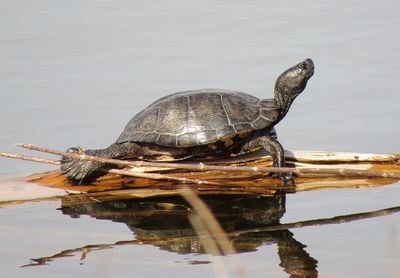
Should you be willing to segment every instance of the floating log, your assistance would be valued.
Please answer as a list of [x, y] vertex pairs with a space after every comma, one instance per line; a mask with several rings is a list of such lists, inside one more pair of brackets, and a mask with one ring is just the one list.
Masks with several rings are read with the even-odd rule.
[[[182, 184], [191, 184], [191, 188], [200, 195], [236, 194], [241, 195], [245, 194], [272, 195], [279, 191], [288, 193], [333, 188], [349, 188], [372, 187], [387, 185], [395, 183], [400, 179], [400, 154], [370, 154], [334, 152], [306, 151], [286, 151], [287, 164], [295, 167], [271, 167], [271, 157], [261, 151], [240, 156], [209, 161], [202, 163], [195, 161], [180, 163], [133, 161], [107, 159], [85, 155], [72, 154], [27, 144], [17, 144], [23, 148], [81, 159], [94, 160], [125, 168], [106, 169], [107, 174], [90, 183], [83, 183], [79, 185], [70, 184], [59, 170], [30, 175], [26, 180], [33, 183], [67, 191], [86, 193], [78, 198], [74, 195], [62, 197], [69, 199], [71, 203], [106, 201], [130, 198], [143, 198], [159, 196], [178, 196]], [[59, 160], [0, 152], [0, 156], [59, 165]], [[296, 173], [295, 184], [283, 185], [280, 180], [269, 176], [271, 173], [288, 172]]]
[[[183, 169], [195, 171], [237, 171], [273, 173], [293, 173], [298, 175], [301, 174], [329, 174], [341, 176], [356, 176], [371, 177], [400, 178], [400, 173], [396, 172], [384, 171], [365, 170], [329, 168], [326, 167], [320, 168], [315, 167], [309, 168], [271, 167], [272, 166], [239, 166], [213, 165], [201, 163], [175, 163], [157, 162], [133, 161], [104, 158], [82, 154], [78, 154], [68, 153], [47, 148], [36, 146], [29, 144], [18, 144], [16, 145], [28, 149], [77, 159], [94, 161], [102, 163], [128, 167], [138, 167], [142, 166], [159, 167], [177, 169]], [[360, 161], [360, 157], [369, 158], [363, 162], [372, 160], [374, 156], [377, 161], [382, 162], [384, 155], [353, 155], [353, 161]], [[398, 155], [386, 155], [386, 161], [395, 161], [396, 163], [400, 160]], [[295, 156], [293, 160], [298, 161]], [[331, 152], [328, 156], [333, 156]], [[321, 157], [320, 153], [317, 157]], [[339, 156], [343, 157], [343, 153]], [[349, 156], [345, 158], [349, 160]]]

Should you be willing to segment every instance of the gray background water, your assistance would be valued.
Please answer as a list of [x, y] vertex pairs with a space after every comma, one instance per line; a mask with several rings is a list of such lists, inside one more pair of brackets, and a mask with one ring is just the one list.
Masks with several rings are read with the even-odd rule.
[[[210, 87], [241, 90], [265, 99], [272, 96], [275, 79], [283, 70], [309, 56], [316, 64], [316, 71], [306, 90], [295, 102], [290, 112], [277, 128], [282, 144], [288, 149], [376, 152], [399, 152], [399, 110], [400, 22], [398, 1], [256, 1], [44, 1], [0, 0], [0, 149], [15, 152], [14, 143], [27, 142], [59, 149], [78, 144], [86, 148], [103, 147], [113, 142], [131, 117], [152, 101], [166, 94], [183, 90]], [[319, 260], [323, 277], [369, 277], [376, 277], [377, 273], [393, 274], [387, 243], [389, 230], [398, 235], [394, 248], [399, 252], [399, 237], [400, 223], [397, 216], [334, 228], [305, 229], [298, 232]], [[288, 198], [288, 212], [284, 220], [290, 221], [368, 209], [375, 209], [398, 204], [399, 187], [384, 190], [334, 191], [293, 195]], [[151, 268], [148, 262], [134, 266], [121, 264], [126, 273], [132, 268], [143, 268], [148, 275], [173, 275], [177, 269], [192, 277], [211, 270], [209, 266], [168, 265], [178, 257], [149, 248], [143, 248], [158, 260], [167, 262]], [[273, 252], [263, 247], [259, 252], [243, 255], [243, 261], [249, 259], [256, 274], [263, 277], [268, 270], [286, 276], [277, 269], [277, 262], [267, 263]], [[15, 175], [47, 170], [50, 166], [0, 159], [0, 175]], [[15, 208], [2, 211], [11, 223], [9, 243], [19, 240], [11, 236], [23, 221], [30, 218]], [[52, 218], [62, 227], [67, 226], [64, 217], [39, 205], [28, 209], [44, 215], [41, 224]], [[106, 235], [111, 224], [80, 220], [88, 230], [104, 229]], [[99, 273], [107, 277], [101, 265], [83, 266], [79, 273]], [[124, 249], [111, 254], [122, 260], [128, 251]], [[131, 254], [142, 255], [143, 251], [130, 250]], [[72, 240], [67, 247], [80, 246]], [[35, 269], [35, 273], [42, 278], [44, 273]], [[75, 223], [74, 232], [83, 229]], [[11, 259], [11, 265], [21, 263]], [[193, 274], [193, 269], [203, 270]], [[375, 254], [365, 255], [373, 250]]]

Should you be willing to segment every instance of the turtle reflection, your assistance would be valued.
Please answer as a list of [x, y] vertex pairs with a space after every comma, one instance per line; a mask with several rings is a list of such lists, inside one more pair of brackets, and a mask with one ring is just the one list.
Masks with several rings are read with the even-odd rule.
[[[188, 219], [188, 215], [192, 211], [190, 207], [182, 198], [176, 197], [158, 198], [140, 200], [124, 200], [101, 203], [93, 203], [68, 206], [62, 205], [62, 212], [75, 218], [85, 214], [98, 219], [107, 219], [117, 222], [125, 223], [133, 232], [137, 239], [146, 244], [151, 244], [165, 250], [182, 254], [205, 252]], [[245, 196], [212, 196], [202, 197], [203, 201], [208, 205], [223, 228], [227, 233], [279, 224], [279, 220], [285, 212], [285, 194], [267, 197]], [[281, 261], [280, 266], [293, 277], [314, 277], [318, 276], [316, 269], [317, 265], [317, 260], [313, 258], [304, 250], [305, 245], [295, 240], [292, 233], [288, 230], [279, 230], [281, 231], [248, 233], [230, 237], [232, 244], [238, 253], [256, 251], [258, 247], [268, 244], [278, 244], [278, 255]]]

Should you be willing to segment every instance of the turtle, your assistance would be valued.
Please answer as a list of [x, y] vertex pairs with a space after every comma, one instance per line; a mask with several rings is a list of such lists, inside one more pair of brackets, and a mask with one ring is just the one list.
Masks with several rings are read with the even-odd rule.
[[[123, 131], [113, 144], [103, 149], [84, 150], [80, 147], [71, 147], [65, 152], [76, 154], [84, 154], [106, 158], [123, 159], [127, 160], [176, 161], [188, 159], [201, 159], [217, 157], [221, 155], [234, 156], [260, 149], [265, 149], [272, 157], [274, 167], [285, 167], [284, 149], [277, 139], [275, 127], [285, 116], [294, 100], [305, 88], [308, 81], [314, 73], [314, 64], [312, 59], [308, 58], [286, 70], [275, 81], [274, 98], [270, 99], [260, 99], [252, 95], [240, 91], [217, 89], [202, 89], [180, 92], [168, 95], [159, 99], [137, 114], [129, 121]], [[61, 172], [73, 183], [93, 180], [105, 173], [100, 168], [108, 166], [99, 162], [65, 157], [61, 161]], [[278, 173], [273, 175], [280, 178], [285, 183], [294, 179], [291, 173]]]

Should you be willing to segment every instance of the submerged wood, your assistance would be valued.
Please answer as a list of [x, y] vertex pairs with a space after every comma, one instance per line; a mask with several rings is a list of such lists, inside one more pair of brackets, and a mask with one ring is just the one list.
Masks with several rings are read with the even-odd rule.
[[[97, 161], [97, 162], [122, 166], [128, 166], [135, 167], [142, 166], [161, 167], [166, 168], [183, 169], [195, 171], [210, 171], [214, 170], [219, 171], [238, 171], [257, 172], [280, 173], [309, 174], [328, 174], [346, 177], [352, 176], [394, 178], [400, 179], [400, 172], [381, 171], [369, 170], [346, 169], [328, 168], [324, 167], [320, 168], [315, 167], [311, 168], [299, 168], [281, 167], [259, 166], [239, 166], [213, 165], [201, 163], [171, 163], [159, 162], [131, 161], [114, 159], [110, 159], [86, 155], [87, 154], [77, 154], [67, 153], [42, 147], [35, 146], [30, 144], [16, 144], [18, 146], [32, 150], [48, 153], [60, 155], [67, 157], [85, 160]], [[389, 155], [394, 159], [398, 159], [397, 155]]]

